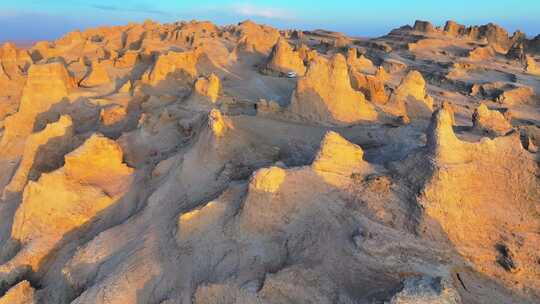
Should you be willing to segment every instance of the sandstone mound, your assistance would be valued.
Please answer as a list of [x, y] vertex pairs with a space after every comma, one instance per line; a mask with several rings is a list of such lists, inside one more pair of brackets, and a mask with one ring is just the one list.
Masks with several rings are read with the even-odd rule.
[[318, 57], [311, 62], [305, 77], [299, 79], [297, 86], [293, 94], [290, 109], [293, 113], [307, 118], [313, 121], [318, 121], [323, 123], [344, 124], [349, 124], [362, 121], [371, 121], [377, 119], [377, 114], [372, 106], [365, 99], [363, 94], [351, 88], [349, 75], [345, 58], [339, 54], [328, 60], [322, 57]]
[[140, 56], [138, 52], [132, 51], [127, 51], [120, 57], [114, 60], [114, 66], [118, 68], [133, 68], [136, 64], [139, 59]]
[[195, 93], [201, 96], [207, 97], [212, 103], [216, 102], [219, 96], [220, 88], [220, 80], [213, 72], [210, 76], [206, 77], [200, 77], [195, 81], [194, 88]]
[[347, 61], [348, 65], [357, 70], [361, 72], [374, 73], [376, 70], [376, 68], [371, 60], [370, 60], [363, 55], [358, 56], [358, 52], [356, 48], [349, 48], [348, 50], [347, 57]]
[[483, 133], [486, 133], [491, 135], [498, 136], [506, 134], [512, 130], [512, 126], [504, 116], [501, 112], [494, 110], [489, 110], [485, 104], [481, 104], [474, 112], [472, 118], [474, 128]]
[[109, 65], [107, 61], [94, 61], [91, 65], [91, 70], [88, 76], [82, 80], [80, 84], [84, 86], [89, 87], [97, 86], [105, 84], [111, 84], [111, 78], [109, 77], [108, 70]]
[[303, 61], [308, 63], [318, 55], [317, 51], [315, 50], [310, 49], [309, 47], [304, 44], [302, 44], [298, 47], [297, 51], [300, 57]]
[[239, 38], [239, 43], [245, 50], [254, 52], [258, 52], [266, 55], [271, 51], [273, 46], [277, 43], [280, 37], [279, 31], [269, 26], [257, 24], [249, 20], [239, 23], [236, 29], [236, 34]]
[[149, 74], [147, 74], [146, 79], [150, 84], [154, 85], [158, 84], [162, 81], [166, 80], [170, 77], [181, 77], [186, 75], [189, 77], [194, 78], [197, 73], [197, 63], [201, 54], [196, 50], [191, 51], [180, 52], [169, 52], [166, 54], [159, 56], [153, 68]]
[[328, 132], [321, 143], [321, 146], [317, 155], [312, 165], [312, 169], [329, 183], [334, 185], [339, 184], [341, 177], [345, 176], [350, 178], [356, 175], [366, 174], [366, 173], [371, 171], [370, 165], [363, 161], [364, 154], [363, 151], [360, 147], [353, 144], [348, 141], [335, 132]]
[[[34, 99], [44, 99], [58, 101], [69, 94], [69, 93], [76, 85], [74, 80], [69, 73], [63, 63], [59, 62], [54, 62], [52, 63], [37, 65], [32, 65], [28, 72], [28, 76], [21, 103], [21, 107], [18, 112], [29, 112], [40, 113], [47, 109], [50, 105], [48, 104], [41, 104]], [[41, 92], [45, 92], [48, 94], [41, 94]]]
[[67, 97], [75, 86], [75, 82], [63, 64], [58, 61], [53, 63], [38, 65], [32, 65], [29, 70], [26, 82], [18, 111], [15, 115], [11, 116], [5, 120], [5, 131], [0, 142], [0, 150], [4, 149], [5, 155], [17, 154], [22, 152], [23, 147], [19, 141], [32, 132], [38, 115], [47, 111], [54, 105], [61, 102], [63, 98]]
[[58, 165], [58, 161], [62, 159], [64, 154], [68, 152], [71, 147], [74, 133], [73, 128], [73, 122], [69, 116], [62, 116], [57, 122], [47, 125], [45, 129], [39, 132], [31, 134], [27, 139], [23, 154], [17, 170], [9, 183], [6, 187], [4, 191], [16, 193], [22, 191], [28, 180], [36, 180], [39, 173], [53, 169]]
[[495, 101], [501, 104], [508, 105], [512, 105], [516, 104], [525, 103], [531, 100], [535, 94], [533, 88], [529, 87], [517, 87], [503, 92], [498, 96], [496, 97]]
[[529, 56], [526, 56], [525, 65], [525, 71], [530, 74], [535, 75], [540, 75], [540, 68], [533, 57]]
[[388, 100], [388, 96], [386, 92], [385, 85], [385, 75], [381, 73], [385, 70], [383, 69], [382, 71], [374, 76], [372, 75], [366, 75], [359, 72], [351, 71], [351, 83], [353, 88], [363, 93], [368, 100], [373, 103], [378, 104], [385, 104]]
[[10, 81], [19, 81], [24, 78], [24, 73], [27, 71], [28, 67], [32, 62], [31, 58], [27, 51], [22, 49], [18, 49], [13, 43], [4, 43], [0, 49], [0, 85], [8, 85]]
[[38, 304], [38, 299], [35, 291], [28, 281], [24, 280], [13, 287], [9, 289], [9, 290], [4, 296], [0, 298], [0, 304]]
[[433, 100], [426, 92], [426, 83], [422, 75], [416, 71], [411, 71], [404, 77], [399, 85], [390, 97], [389, 103], [388, 104], [390, 113], [397, 115], [404, 115], [412, 118], [417, 117], [429, 117], [433, 109]]
[[424, 33], [432, 33], [436, 32], [435, 28], [434, 27], [430, 22], [426, 21], [416, 20], [414, 26], [413, 25], [413, 30]]
[[[127, 190], [132, 180], [133, 170], [122, 163], [122, 150], [115, 142], [98, 135], [93, 135], [79, 148], [65, 156], [65, 163], [63, 167], [50, 173], [44, 173], [36, 182], [30, 181], [24, 190], [22, 201], [15, 214], [11, 235], [11, 239], [21, 244], [21, 249], [14, 258], [0, 267], [0, 281], [9, 284], [23, 276], [27, 270], [40, 271], [40, 267], [46, 267], [46, 259], [50, 259], [56, 246], [62, 245], [61, 241], [76, 229], [82, 229], [94, 222], [99, 222], [100, 214], [114, 206]], [[49, 204], [43, 204], [43, 202], [54, 202]]]
[[306, 67], [304, 66], [304, 62], [297, 51], [294, 50], [284, 38], [280, 38], [275, 46], [274, 46], [270, 55], [269, 61], [266, 66], [267, 69], [277, 72], [281, 74], [286, 74], [290, 72], [294, 72], [299, 76], [303, 76], [306, 71]]
[[[540, 198], [540, 187], [535, 177], [538, 173], [538, 167], [532, 155], [523, 149], [517, 133], [491, 140], [484, 139], [478, 143], [470, 143], [459, 140], [453, 132], [450, 115], [446, 110], [442, 109], [434, 113], [428, 133], [427, 144], [423, 151], [409, 157], [400, 168], [405, 177], [421, 189], [417, 198], [418, 203], [421, 207], [419, 231], [427, 237], [440, 240], [448, 240], [462, 256], [473, 264], [475, 269], [481, 273], [493, 277], [506, 286], [517, 284], [530, 287], [538, 284], [534, 278], [539, 272], [534, 267], [535, 260], [533, 252], [538, 250], [539, 236], [526, 232], [540, 225], [539, 219], [534, 219], [535, 205]], [[505, 273], [519, 272], [519, 284]], [[522, 223], [528, 223], [524, 231], [517, 234], [510, 232], [522, 227]]]
[[468, 59], [475, 61], [479, 61], [488, 60], [494, 57], [496, 54], [493, 48], [489, 46], [485, 47], [480, 47], [476, 48], [469, 52], [468, 57]]

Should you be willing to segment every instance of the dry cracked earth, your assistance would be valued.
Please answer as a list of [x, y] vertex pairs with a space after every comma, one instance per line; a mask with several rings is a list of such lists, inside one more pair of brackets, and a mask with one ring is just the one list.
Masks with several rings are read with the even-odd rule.
[[182, 22], [163, 24], [150, 22], [72, 32], [53, 42], [43, 41], [25, 49], [6, 42], [0, 50], [0, 303], [156, 303], [262, 304], [267, 303], [540, 303], [540, 96], [540, 36], [530, 39], [520, 32], [510, 35], [496, 24], [466, 27], [450, 21], [442, 28], [421, 20], [374, 39], [360, 39], [329, 31], [279, 30], [249, 21], [220, 27], [207, 22]]

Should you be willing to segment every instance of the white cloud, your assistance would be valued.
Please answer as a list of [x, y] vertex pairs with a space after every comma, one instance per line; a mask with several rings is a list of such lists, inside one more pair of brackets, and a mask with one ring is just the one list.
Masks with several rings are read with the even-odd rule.
[[232, 7], [233, 12], [239, 15], [247, 17], [258, 17], [272, 19], [281, 19], [283, 20], [294, 19], [294, 15], [292, 11], [284, 9], [269, 7], [265, 7], [249, 4], [233, 4]]

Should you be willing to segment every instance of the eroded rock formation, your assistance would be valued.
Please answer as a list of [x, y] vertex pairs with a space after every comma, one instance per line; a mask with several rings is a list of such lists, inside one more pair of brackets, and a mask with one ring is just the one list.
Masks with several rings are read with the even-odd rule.
[[142, 23], [74, 31], [55, 41], [42, 41], [26, 49], [7, 42], [0, 51], [0, 303], [259, 303], [538, 303], [540, 299], [538, 256], [540, 245], [538, 145], [540, 141], [535, 41], [518, 32], [512, 35], [494, 24], [466, 27], [450, 21], [442, 28], [422, 20], [375, 39], [349, 37], [332, 31], [279, 30], [249, 21], [227, 27], [196, 21], [162, 24], [149, 20]]
[[329, 60], [322, 57], [318, 57], [312, 61], [309, 66], [305, 77], [298, 80], [297, 86], [293, 94], [290, 107], [292, 112], [311, 120], [339, 124], [348, 124], [361, 121], [371, 121], [377, 119], [377, 114], [372, 105], [367, 102], [364, 95], [360, 92], [354, 90], [351, 86], [346, 60], [342, 55], [338, 54]]

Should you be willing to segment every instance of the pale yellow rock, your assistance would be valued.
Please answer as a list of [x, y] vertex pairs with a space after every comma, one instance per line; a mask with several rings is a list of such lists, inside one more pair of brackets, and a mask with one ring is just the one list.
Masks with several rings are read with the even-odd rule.
[[38, 303], [37, 298], [35, 291], [32, 287], [28, 281], [25, 280], [12, 287], [8, 290], [6, 294], [0, 298], [0, 304], [34, 304]]
[[250, 187], [255, 190], [266, 192], [273, 193], [279, 190], [286, 177], [286, 171], [283, 169], [278, 167], [262, 168], [256, 172], [251, 179], [250, 183]]
[[76, 85], [74, 80], [69, 73], [63, 63], [57, 62], [38, 65], [32, 65], [28, 72], [28, 78], [24, 89], [19, 112], [34, 113], [40, 113], [46, 110], [50, 107], [50, 102], [43, 102], [42, 100], [57, 102], [68, 95]]
[[363, 159], [364, 153], [362, 148], [348, 141], [336, 132], [328, 131], [325, 136], [315, 159], [311, 166], [315, 172], [319, 175], [328, 183], [337, 186], [347, 182], [348, 179], [356, 177], [355, 175], [363, 174], [372, 170], [370, 165]]
[[[517, 238], [507, 231], [519, 231], [520, 227], [540, 228], [540, 221], [535, 217], [538, 209], [536, 204], [540, 199], [540, 185], [538, 181], [538, 166], [536, 157], [522, 147], [519, 133], [515, 132], [494, 139], [484, 138], [478, 142], [460, 141], [452, 130], [450, 114], [442, 108], [434, 113], [431, 125], [428, 130], [426, 148], [417, 154], [413, 154], [405, 161], [402, 173], [406, 178], [417, 182], [415, 187], [421, 186], [417, 199], [423, 213], [419, 228], [424, 237], [434, 240], [450, 240], [452, 245], [474, 270], [489, 277], [496, 277], [506, 286], [521, 284], [525, 286], [538, 286], [538, 273], [535, 268], [540, 239], [537, 234], [521, 233]], [[530, 244], [530, 248], [519, 244]]]
[[279, 31], [269, 26], [264, 25], [260, 25], [248, 20], [243, 22], [238, 25], [239, 45], [241, 45], [244, 50], [251, 52], [258, 52], [266, 55], [270, 52], [272, 48], [277, 42], [280, 37]]
[[450, 111], [446, 108], [441, 108], [434, 112], [428, 130], [427, 138], [428, 137], [427, 145], [428, 149], [433, 156], [440, 161], [449, 163], [463, 161], [464, 156], [462, 152], [463, 144], [456, 136], [453, 130], [453, 117]]
[[433, 100], [426, 92], [426, 83], [422, 75], [417, 71], [412, 70], [402, 80], [400, 84], [390, 97], [389, 106], [392, 107], [391, 112], [397, 115], [406, 115], [410, 117], [430, 117], [433, 110]]
[[497, 136], [505, 134], [512, 130], [512, 126], [507, 120], [501, 112], [494, 110], [489, 110], [485, 104], [481, 104], [480, 106], [476, 108], [473, 114], [472, 119], [473, 123], [473, 127], [482, 132], [486, 132]]
[[471, 60], [478, 61], [487, 60], [494, 57], [496, 55], [495, 50], [490, 46], [486, 46], [488, 47], [480, 47], [476, 48], [469, 52], [468, 58]]
[[223, 117], [223, 116], [220, 111], [216, 109], [212, 109], [209, 115], [209, 124], [211, 129], [213, 133], [216, 137], [221, 137], [225, 135], [227, 131], [234, 128], [232, 124], [229, 120], [228, 118]]
[[353, 70], [351, 73], [351, 83], [353, 88], [363, 93], [370, 102], [377, 104], [385, 104], [388, 100], [388, 96], [385, 89], [385, 83], [383, 79], [383, 76], [379, 75], [378, 76], [366, 75], [359, 72]]
[[[27, 140], [21, 160], [16, 172], [10, 182], [6, 187], [4, 192], [12, 192], [14, 193], [21, 192], [25, 186], [32, 168], [36, 166], [35, 162], [48, 163], [52, 165], [55, 157], [60, 158], [68, 151], [65, 150], [71, 146], [70, 142], [74, 132], [72, 119], [68, 116], [64, 115], [56, 122], [47, 125], [45, 129], [37, 133], [31, 134]], [[53, 144], [53, 146], [47, 147], [45, 146]], [[40, 150], [44, 148], [48, 148], [45, 150]]]
[[292, 47], [289, 44], [286, 39], [280, 38], [277, 43], [274, 47], [271, 54], [267, 67], [268, 69], [282, 73], [286, 73], [293, 72], [299, 76], [303, 76], [306, 72], [306, 68], [303, 61], [298, 52], [294, 51]]
[[63, 64], [58, 62], [39, 65], [32, 65], [29, 70], [27, 80], [23, 90], [19, 109], [17, 113], [5, 119], [5, 130], [2, 138], [0, 142], [0, 150], [4, 151], [5, 155], [21, 154], [24, 147], [24, 143], [19, 141], [30, 134], [33, 130], [35, 121], [38, 115], [47, 111], [54, 105], [61, 102], [64, 98], [68, 96], [75, 86], [75, 82]]
[[347, 61], [348, 65], [357, 70], [360, 72], [372, 72], [376, 70], [376, 68], [372, 61], [367, 58], [363, 55], [358, 56], [358, 52], [356, 48], [351, 48], [348, 50], [347, 57]]
[[113, 195], [124, 191], [130, 180], [130, 176], [134, 171], [123, 163], [123, 153], [121, 147], [115, 142], [100, 135], [92, 135], [82, 146], [65, 156], [64, 173], [70, 179], [77, 180], [87, 185], [91, 185], [107, 190], [107, 192]]
[[200, 52], [196, 50], [181, 52], [168, 52], [167, 54], [159, 56], [152, 71], [148, 74], [147, 79], [152, 85], [158, 84], [169, 76], [180, 71], [185, 73], [191, 77], [195, 77], [197, 73], [196, 65], [200, 56]]
[[536, 62], [536, 60], [531, 56], [527, 55], [526, 57], [525, 70], [528, 73], [534, 75], [540, 75], [540, 68]]
[[119, 68], [133, 68], [137, 62], [137, 61], [139, 57], [139, 53], [134, 51], [127, 51], [120, 57], [115, 59], [114, 62], [114, 67]]
[[132, 181], [133, 170], [122, 163], [122, 150], [115, 142], [100, 135], [92, 135], [82, 146], [65, 156], [65, 163], [63, 167], [49, 173], [43, 173], [37, 182], [30, 181], [24, 189], [22, 201], [15, 214], [11, 235], [12, 239], [21, 243], [21, 251], [11, 260], [0, 267], [0, 271], [6, 273], [14, 273], [23, 266], [27, 266], [36, 271], [50, 252], [66, 234], [81, 227], [94, 219], [102, 211], [114, 205], [125, 192]]
[[510, 106], [512, 105], [529, 102], [533, 97], [535, 93], [534, 89], [530, 87], [519, 87], [506, 91], [505, 91], [498, 96], [495, 100], [498, 103]]
[[209, 98], [211, 102], [215, 103], [218, 99], [221, 86], [219, 78], [213, 73], [207, 77], [199, 77], [196, 81], [194, 87], [194, 91], [199, 95], [204, 96]]
[[82, 80], [81, 85], [88, 87], [99, 86], [99, 85], [108, 84], [112, 81], [108, 73], [109, 61], [94, 61], [91, 65], [91, 70], [90, 74], [86, 78]]
[[351, 83], [345, 58], [341, 54], [337, 54], [330, 61], [320, 56], [311, 61], [306, 76], [299, 79], [291, 101], [290, 110], [296, 114], [317, 122], [335, 124], [347, 124], [356, 123], [362, 121], [371, 121], [376, 120], [378, 116], [373, 106], [367, 102], [364, 95], [360, 92], [356, 91], [351, 87]]

